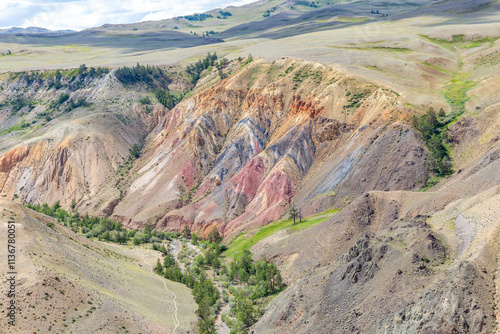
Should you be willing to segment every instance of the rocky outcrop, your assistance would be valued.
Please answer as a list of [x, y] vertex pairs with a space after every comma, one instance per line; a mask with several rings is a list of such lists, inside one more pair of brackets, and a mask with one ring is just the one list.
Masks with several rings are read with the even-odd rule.
[[445, 281], [431, 287], [414, 304], [402, 306], [395, 314], [393, 319], [385, 324], [386, 333], [487, 333], [492, 332], [496, 321], [493, 309], [493, 297], [495, 292], [490, 285], [494, 284], [490, 276], [485, 272], [481, 273], [475, 265], [469, 262], [462, 262], [457, 267], [452, 269], [451, 274]]
[[[359, 238], [353, 238], [354, 230], [348, 228], [339, 240], [344, 245], [352, 245], [344, 253], [339, 249], [333, 258], [318, 254], [325, 262], [310, 267], [277, 298], [271, 303], [263, 317], [253, 328], [254, 333], [285, 333], [291, 331], [295, 333], [383, 333], [387, 327], [382, 320], [390, 318], [401, 309], [420, 298], [422, 286], [433, 286], [436, 267], [445, 261], [444, 246], [421, 217], [411, 220], [397, 219], [388, 224], [381, 224], [374, 234], [373, 229], [361, 226], [357, 228], [358, 233], [364, 231]], [[317, 257], [315, 245], [300, 256]], [[278, 243], [294, 248], [292, 240], [285, 238]], [[329, 227], [323, 226], [322, 231], [326, 232]], [[325, 246], [322, 239], [320, 248]], [[302, 235], [302, 239], [310, 237]]]

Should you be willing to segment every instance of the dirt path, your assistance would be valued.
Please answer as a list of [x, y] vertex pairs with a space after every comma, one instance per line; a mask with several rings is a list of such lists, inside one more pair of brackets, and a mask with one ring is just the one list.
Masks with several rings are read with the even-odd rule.
[[169, 289], [165, 281], [165, 279], [158, 275], [157, 274], [154, 267], [150, 267], [152, 265], [147, 262], [144, 254], [136, 249], [132, 250], [140, 257], [145, 266], [151, 268], [151, 271], [156, 278], [162, 282], [166, 290], [174, 296], [173, 300], [174, 304], [174, 308], [173, 317], [175, 326], [172, 333], [176, 333], [176, 331], [180, 324], [180, 322], [178, 318], [178, 309], [176, 301], [177, 297], [177, 296], [174, 292]]
[[177, 296], [174, 292], [169, 289], [164, 279], [163, 279], [158, 275], [156, 273], [153, 267], [152, 272], [156, 278], [163, 282], [165, 289], [173, 295], [175, 297], [173, 298], [174, 306], [175, 310], [173, 316], [174, 314], [174, 320], [175, 326], [173, 330], [174, 333], [176, 333], [176, 331], [180, 324], [180, 322], [178, 318], [178, 310], [176, 302]]

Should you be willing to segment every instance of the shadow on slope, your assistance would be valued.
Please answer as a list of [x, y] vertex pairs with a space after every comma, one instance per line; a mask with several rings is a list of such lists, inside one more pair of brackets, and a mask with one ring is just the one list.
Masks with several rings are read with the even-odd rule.
[[176, 31], [159, 31], [137, 32], [132, 33], [128, 32], [117, 32], [109, 33], [96, 29], [94, 30], [86, 30], [70, 34], [56, 35], [28, 34], [4, 35], [0, 35], [0, 43], [47, 46], [81, 45], [98, 47], [128, 49], [133, 51], [182, 48], [188, 48], [203, 45], [223, 42], [223, 39], [213, 38], [204, 38]]

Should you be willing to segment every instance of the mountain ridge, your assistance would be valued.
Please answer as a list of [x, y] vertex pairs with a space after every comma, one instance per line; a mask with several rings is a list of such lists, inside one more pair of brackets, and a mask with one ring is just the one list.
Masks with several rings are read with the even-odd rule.
[[76, 31], [68, 29], [60, 30], [51, 30], [39, 27], [29, 27], [25, 28], [17, 27], [10, 27], [12, 28], [8, 28], [0, 29], [0, 34], [65, 34], [72, 33], [76, 32]]

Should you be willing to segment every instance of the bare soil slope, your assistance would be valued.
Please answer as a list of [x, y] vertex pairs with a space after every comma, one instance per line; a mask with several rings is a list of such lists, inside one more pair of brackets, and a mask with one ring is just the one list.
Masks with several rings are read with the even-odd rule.
[[[6, 201], [2, 200], [1, 205], [2, 235], [7, 236], [7, 221], [16, 221], [16, 242], [17, 256], [16, 260], [17, 282], [16, 301], [18, 308], [16, 327], [8, 327], [6, 317], [1, 317], [0, 330], [6, 333], [25, 333], [39, 331], [43, 333], [89, 332], [96, 333], [117, 333], [127, 331], [131, 333], [174, 333], [176, 306], [180, 323], [175, 333], [192, 333], [197, 320], [194, 314], [196, 306], [189, 290], [184, 285], [161, 279], [152, 272], [151, 262], [156, 263], [159, 254], [145, 249], [136, 254], [131, 254], [125, 247], [111, 247], [103, 243], [97, 244], [63, 227], [50, 218]], [[6, 271], [2, 271], [2, 288], [1, 302], [2, 313], [6, 314], [10, 300], [7, 296]], [[1, 253], [3, 258], [7, 259], [7, 249], [5, 246]], [[177, 297], [175, 306], [172, 290]], [[2, 237], [2, 242], [7, 243], [6, 237]], [[54, 226], [50, 228], [47, 224], [52, 222]]]

